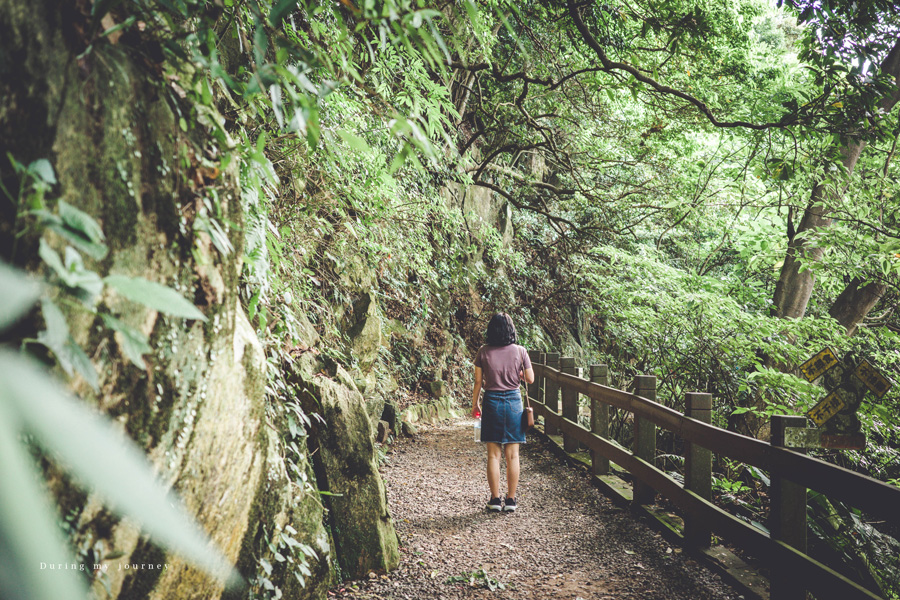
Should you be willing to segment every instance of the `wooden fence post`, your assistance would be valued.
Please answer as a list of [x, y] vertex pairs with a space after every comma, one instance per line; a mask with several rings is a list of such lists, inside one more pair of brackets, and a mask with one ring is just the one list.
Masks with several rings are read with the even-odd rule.
[[[547, 378], [544, 381], [545, 398], [544, 402], [551, 411], [559, 413], [559, 386], [557, 382]], [[545, 363], [548, 368], [558, 369], [560, 357], [559, 353], [547, 353]], [[544, 430], [546, 435], [556, 435], [558, 432], [555, 425], [545, 420]]]
[[[609, 434], [609, 405], [592, 398], [591, 401], [591, 431], [596, 434], [604, 438], [608, 438]], [[599, 364], [590, 366], [590, 381], [601, 385], [608, 386], [608, 365]], [[592, 451], [592, 469], [594, 475], [607, 475], [609, 472], [609, 460], [598, 453]]]
[[[562, 416], [567, 419], [577, 423], [577, 410], [578, 392], [569, 387], [561, 387], [562, 405]], [[574, 357], [562, 357], [560, 360], [560, 370], [564, 373], [574, 376], [576, 372], [575, 363]], [[578, 449], [578, 443], [576, 439], [567, 434], [563, 433], [563, 447], [566, 452], [576, 452]]]
[[[656, 425], [634, 414], [634, 431], [633, 454], [651, 464], [655, 464], [656, 448]], [[637, 375], [634, 381], [634, 394], [655, 401], [656, 397], [656, 376]], [[635, 478], [633, 485], [633, 504], [649, 504], [654, 501], [656, 492], [653, 488]]]
[[[804, 553], [807, 553], [807, 488], [772, 473], [770, 491], [770, 533], [772, 538], [783, 542]], [[772, 562], [770, 585], [770, 600], [806, 600], [806, 591], [801, 578], [776, 558]], [[773, 415], [771, 419], [771, 434], [770, 443], [774, 446], [784, 447], [784, 434], [787, 427], [806, 427], [806, 416]]]
[[[684, 447], [685, 468], [684, 473], [684, 487], [694, 492], [706, 500], [711, 500], [711, 483], [712, 455], [711, 451], [696, 444], [686, 441]], [[692, 392], [685, 395], [685, 415], [689, 417], [708, 424], [711, 423], [712, 394], [707, 393], [700, 393]], [[684, 533], [686, 542], [696, 547], [706, 548], [710, 546], [711, 538], [711, 531], [702, 519], [685, 515], [685, 526]]]
[[[576, 393], [576, 403], [575, 417], [574, 421], [580, 425], [581, 409], [581, 393]], [[580, 379], [585, 379], [585, 367], [576, 367], [574, 375]], [[578, 450], [579, 452], [588, 450], [587, 446], [581, 442], [577, 442]]]
[[[536, 385], [536, 394], [535, 399], [541, 402], [544, 402], [545, 394], [546, 382], [546, 378], [542, 375], [538, 378], [536, 378], [535, 387]], [[539, 357], [539, 363], [546, 366], [546, 353], [543, 351], [541, 351]]]
[[[531, 384], [527, 385], [528, 397], [532, 400], [539, 400], [540, 378], [535, 374], [535, 381]], [[533, 368], [535, 363], [541, 363], [541, 351], [532, 350], [527, 352]]]

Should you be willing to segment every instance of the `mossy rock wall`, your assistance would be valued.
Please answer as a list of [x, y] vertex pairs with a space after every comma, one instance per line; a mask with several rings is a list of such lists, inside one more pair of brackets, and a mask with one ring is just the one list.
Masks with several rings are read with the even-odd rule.
[[462, 416], [463, 412], [458, 406], [456, 401], [450, 397], [446, 397], [439, 400], [427, 403], [413, 405], [403, 410], [400, 416], [400, 421], [412, 423], [424, 423], [435, 424], [450, 419], [456, 418]]
[[[196, 304], [209, 320], [204, 322], [170, 318], [108, 292], [100, 306], [148, 334], [153, 350], [143, 370], [129, 363], [118, 342], [90, 312], [73, 310], [66, 315], [74, 338], [85, 348], [98, 349], [90, 356], [100, 376], [99, 391], [76, 379], [73, 391], [108, 415], [143, 448], [161, 480], [176, 491], [218, 548], [248, 576], [258, 573], [258, 558], [270, 553], [269, 540], [280, 546], [283, 531], [315, 552], [305, 589], [284, 569], [274, 572], [271, 580], [293, 598], [323, 598], [333, 580], [334, 553], [310, 462], [298, 465], [310, 482], [304, 489], [289, 479], [281, 434], [268, 426], [265, 395], [266, 363], [260, 344], [238, 301], [242, 217], [235, 172], [227, 170], [215, 179], [198, 178], [194, 171], [201, 160], [214, 158], [214, 148], [200, 131], [185, 132], [180, 128], [171, 91], [140, 50], [100, 40], [84, 58], [76, 58], [85, 48], [80, 37], [85, 18], [70, 3], [0, 0], [0, 94], [0, 125], [4, 183], [14, 182], [5, 153], [26, 164], [41, 157], [52, 163], [59, 183], [49, 197], [61, 198], [93, 216], [102, 225], [111, 253], [101, 261], [85, 260], [96, 273], [143, 277], [171, 286]], [[222, 584], [149, 543], [135, 526], [110, 514], [97, 497], [87, 496], [54, 474], [50, 483], [65, 513], [74, 512], [74, 543], [120, 557], [104, 561], [109, 597], [99, 581], [94, 586], [98, 598], [220, 598]], [[201, 204], [214, 198], [224, 221], [238, 225], [228, 233], [234, 250], [225, 257], [192, 225]], [[34, 236], [22, 238], [14, 257], [8, 234], [14, 231], [10, 213], [0, 211], [1, 255], [31, 269], [40, 269]], [[119, 570], [119, 564], [167, 563], [166, 570]], [[49, 237], [50, 244], [62, 249], [63, 241]]]
[[374, 443], [374, 432], [365, 401], [347, 372], [340, 366], [319, 361], [314, 355], [304, 354], [294, 367], [295, 375], [302, 388], [306, 411], [320, 413], [324, 419], [314, 426], [311, 439], [318, 483], [325, 499], [340, 566], [344, 575], [354, 578], [362, 577], [371, 572], [384, 572], [396, 568], [399, 563], [399, 542], [389, 513], [384, 483], [378, 471]]
[[[99, 391], [76, 379], [73, 391], [107, 414], [143, 448], [163, 482], [177, 491], [212, 539], [247, 577], [260, 574], [259, 561], [283, 546], [284, 534], [315, 551], [302, 587], [283, 566], [275, 565], [270, 579], [290, 598], [322, 598], [337, 572], [353, 577], [398, 566], [398, 545], [376, 459], [371, 418], [379, 416], [397, 381], [374, 368], [389, 339], [383, 329], [383, 310], [369, 293], [377, 280], [361, 258], [349, 256], [336, 272], [342, 285], [352, 290], [357, 305], [338, 310], [355, 354], [362, 358], [351, 374], [308, 353], [299, 360], [295, 370], [308, 408], [323, 416], [310, 433], [311, 455], [286, 462], [285, 441], [265, 402], [266, 362], [258, 339], [239, 302], [243, 217], [235, 163], [213, 176], [207, 166], [221, 164], [222, 150], [190, 117], [190, 108], [180, 98], [157, 49], [134, 37], [85, 39], [92, 27], [83, 5], [60, 1], [0, 0], [0, 178], [12, 190], [17, 181], [5, 158], [7, 151], [23, 164], [45, 158], [53, 165], [58, 182], [47, 198], [62, 199], [93, 216], [103, 227], [111, 253], [103, 260], [86, 262], [96, 273], [145, 277], [173, 288], [196, 304], [209, 320], [195, 323], [167, 317], [108, 292], [100, 306], [149, 336], [153, 349], [144, 370], [129, 363], [118, 340], [89, 312], [68, 311], [67, 317], [76, 342], [89, 349], [100, 376]], [[135, 527], [108, 514], [100, 500], [76, 491], [56, 474], [50, 483], [64, 511], [75, 511], [75, 542], [122, 555], [107, 564], [112, 598], [219, 598], [222, 586], [147, 541]], [[448, 202], [496, 227], [507, 242], [512, 234], [508, 206], [485, 190], [452, 185], [445, 192]], [[37, 236], [26, 236], [13, 248], [14, 223], [9, 203], [0, 203], [0, 256], [37, 271]], [[233, 250], [223, 254], [196, 223], [205, 205], [214, 203], [221, 223], [234, 224], [228, 234]], [[409, 421], [452, 417], [453, 403], [444, 399], [408, 413]], [[454, 343], [442, 335], [434, 379], [443, 378]], [[165, 572], [121, 572], [119, 563], [168, 562]], [[306, 350], [321, 342], [313, 326], [302, 318]], [[437, 313], [450, 313], [450, 296], [438, 294]], [[61, 251], [65, 241], [47, 236], [52, 246]], [[298, 485], [297, 473], [304, 473], [306, 485]]]

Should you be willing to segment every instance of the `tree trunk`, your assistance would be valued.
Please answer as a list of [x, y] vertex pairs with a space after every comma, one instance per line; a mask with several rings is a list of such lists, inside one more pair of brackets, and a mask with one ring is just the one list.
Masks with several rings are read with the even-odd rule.
[[[783, 266], [775, 290], [773, 300], [773, 314], [778, 317], [799, 319], [803, 317], [814, 286], [814, 275], [808, 267], [801, 272], [802, 265], [821, 260], [825, 248], [817, 247], [801, 234], [830, 226], [832, 219], [828, 216], [829, 206], [837, 197], [829, 197], [823, 184], [818, 184], [813, 189], [809, 203], [804, 213], [794, 237], [789, 243]], [[842, 162], [849, 178], [852, 174], [865, 142], [850, 143], [844, 150]]]
[[871, 282], [861, 287], [862, 279], [854, 278], [837, 298], [828, 313], [846, 328], [847, 335], [852, 335], [859, 324], [878, 302], [886, 291], [886, 284], [879, 282]]
[[[789, 242], [783, 266], [773, 295], [773, 315], [784, 318], [802, 318], [805, 314], [806, 308], [814, 286], [814, 276], [808, 268], [801, 272], [801, 266], [819, 260], [825, 250], [805, 240], [803, 236], [797, 235]], [[828, 216], [830, 204], [838, 198], [828, 197], [824, 185], [820, 184], [815, 186], [799, 227], [796, 233], [809, 232], [830, 226], [832, 219]], [[881, 65], [882, 73], [892, 76], [896, 82], [900, 82], [900, 40], [899, 38]], [[842, 151], [842, 162], [847, 171], [848, 177], [852, 176], [855, 166], [866, 143], [851, 141]], [[889, 112], [900, 99], [900, 87], [884, 98], [878, 105]]]

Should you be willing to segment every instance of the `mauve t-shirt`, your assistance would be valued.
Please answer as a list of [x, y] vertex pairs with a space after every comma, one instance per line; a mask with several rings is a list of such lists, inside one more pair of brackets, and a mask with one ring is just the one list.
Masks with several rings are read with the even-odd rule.
[[519, 386], [519, 371], [533, 367], [524, 347], [514, 344], [504, 346], [494, 346], [484, 345], [478, 350], [473, 364], [483, 370], [483, 389], [497, 391], [516, 390]]

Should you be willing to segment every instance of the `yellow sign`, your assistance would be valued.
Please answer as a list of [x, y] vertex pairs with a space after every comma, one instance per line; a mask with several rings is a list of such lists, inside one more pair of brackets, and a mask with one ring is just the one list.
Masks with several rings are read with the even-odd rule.
[[813, 381], [838, 363], [838, 361], [831, 349], [828, 346], [800, 366], [800, 370], [803, 375], [809, 382]]
[[868, 388], [871, 392], [875, 394], [878, 398], [882, 398], [892, 386], [891, 382], [887, 379], [875, 368], [866, 360], [863, 360], [856, 369], [854, 373]]
[[836, 390], [829, 394], [820, 402], [811, 408], [805, 415], [814, 423], [820, 427], [829, 419], [843, 410], [844, 410], [844, 402], [837, 394]]

